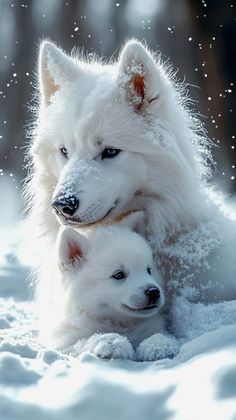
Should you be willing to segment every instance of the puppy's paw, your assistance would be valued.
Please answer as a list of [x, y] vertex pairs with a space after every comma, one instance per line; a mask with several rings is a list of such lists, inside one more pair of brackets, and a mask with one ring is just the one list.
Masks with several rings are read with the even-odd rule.
[[87, 342], [83, 350], [88, 351], [99, 357], [103, 359], [134, 359], [134, 351], [132, 346], [128, 339], [124, 336], [114, 333], [107, 333], [105, 334], [95, 334], [87, 340]]
[[157, 333], [148, 338], [141, 342], [136, 351], [136, 360], [141, 361], [152, 361], [167, 358], [172, 358], [179, 352], [180, 344], [176, 338], [166, 334]]

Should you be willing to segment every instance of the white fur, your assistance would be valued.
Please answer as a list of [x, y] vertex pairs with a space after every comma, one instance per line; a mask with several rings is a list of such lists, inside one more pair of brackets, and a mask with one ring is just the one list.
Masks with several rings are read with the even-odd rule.
[[[78, 223], [85, 224], [101, 220], [111, 208], [110, 218], [114, 217], [122, 211], [145, 209], [147, 217], [147, 236], [155, 252], [156, 260], [164, 276], [168, 299], [174, 293], [179, 293], [184, 286], [193, 287], [198, 294], [191, 297], [207, 302], [236, 298], [236, 272], [235, 255], [236, 235], [235, 222], [228, 218], [213, 197], [205, 179], [210, 173], [209, 162], [210, 158], [209, 145], [201, 125], [188, 108], [186, 97], [165, 68], [146, 47], [136, 40], [127, 41], [121, 52], [118, 62], [109, 65], [94, 61], [87, 61], [80, 57], [69, 57], [50, 42], [43, 42], [40, 49], [39, 72], [41, 102], [30, 155], [32, 159], [32, 170], [26, 192], [29, 199], [30, 214], [29, 219], [32, 232], [36, 239], [40, 259], [38, 292], [43, 308], [50, 307], [55, 291], [54, 277], [55, 264], [51, 258], [61, 221], [52, 213], [51, 202], [59, 193], [74, 194], [81, 202], [75, 216]], [[121, 149], [120, 154], [113, 159], [101, 160], [101, 152], [109, 146]], [[144, 95], [135, 89], [134, 78], [137, 74], [144, 82]], [[63, 157], [59, 149], [63, 144], [68, 150], [68, 160]]]
[[[55, 272], [55, 296], [50, 311], [50, 319], [47, 315], [44, 324], [49, 337], [45, 337], [53, 346], [77, 355], [83, 351], [89, 351], [103, 358], [135, 358], [135, 349], [146, 339], [159, 332], [158, 337], [154, 344], [155, 351], [148, 355], [142, 351], [137, 352], [137, 360], [153, 360], [174, 355], [172, 348], [174, 339], [165, 334], [164, 320], [160, 312], [164, 302], [164, 298], [161, 286], [162, 279], [153, 262], [151, 249], [142, 237], [121, 224], [90, 231], [85, 236], [68, 227], [63, 229], [59, 232], [58, 247], [58, 268]], [[146, 291], [151, 288], [158, 288], [160, 295], [155, 305], [150, 306]], [[120, 270], [125, 274], [125, 279], [115, 279], [112, 275]], [[136, 219], [137, 215], [131, 215], [129, 219]], [[151, 269], [151, 275], [146, 269]], [[76, 251], [80, 256], [75, 256]]]

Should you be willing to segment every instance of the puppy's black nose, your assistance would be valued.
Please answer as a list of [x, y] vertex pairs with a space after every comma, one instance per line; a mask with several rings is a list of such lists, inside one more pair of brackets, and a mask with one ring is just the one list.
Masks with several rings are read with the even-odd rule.
[[160, 297], [160, 289], [156, 287], [150, 287], [149, 289], [145, 290], [145, 294], [147, 295], [149, 303], [149, 305], [155, 304]]
[[52, 202], [52, 206], [56, 212], [57, 214], [62, 215], [66, 218], [68, 218], [74, 215], [79, 206], [79, 201], [76, 197], [72, 195], [70, 196], [64, 195], [60, 195]]

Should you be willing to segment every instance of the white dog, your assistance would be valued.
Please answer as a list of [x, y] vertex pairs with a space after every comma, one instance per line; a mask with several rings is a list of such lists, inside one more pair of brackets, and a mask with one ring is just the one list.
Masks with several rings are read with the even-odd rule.
[[155, 268], [150, 247], [141, 236], [130, 230], [139, 220], [141, 211], [126, 217], [125, 225], [116, 225], [87, 232], [87, 236], [82, 235], [69, 227], [63, 229], [59, 232], [58, 247], [58, 261], [59, 271], [55, 273], [55, 296], [54, 303], [45, 319], [52, 346], [77, 355], [83, 351], [89, 351], [103, 358], [127, 358], [139, 360], [154, 360], [175, 355], [179, 348], [177, 340], [168, 335], [164, 334], [164, 320], [160, 313], [162, 307], [164, 303], [164, 297], [161, 285], [161, 276]]
[[210, 173], [210, 156], [209, 145], [202, 126], [189, 109], [185, 95], [165, 68], [145, 46], [134, 40], [127, 42], [121, 52], [118, 62], [109, 65], [75, 56], [69, 56], [50, 42], [43, 42], [40, 49], [39, 70], [40, 104], [37, 123], [33, 135], [34, 139], [30, 152], [32, 160], [32, 169], [26, 191], [29, 199], [31, 231], [35, 237], [37, 228], [37, 248], [41, 256], [39, 271], [38, 293], [43, 303], [42, 307], [50, 306], [54, 293], [53, 279], [55, 266], [50, 256], [54, 247], [60, 224], [84, 226], [114, 218], [124, 211], [145, 209], [147, 217], [147, 235], [155, 254], [156, 261], [164, 276], [168, 297], [179, 292], [185, 285], [193, 288], [198, 292], [192, 295], [205, 302], [236, 298], [236, 266], [235, 261], [236, 225], [224, 212], [213, 198], [206, 180]]

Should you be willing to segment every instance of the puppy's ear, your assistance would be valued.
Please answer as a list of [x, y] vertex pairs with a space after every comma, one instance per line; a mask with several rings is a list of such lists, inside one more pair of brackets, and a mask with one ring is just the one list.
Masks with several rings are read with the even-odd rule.
[[71, 80], [75, 77], [76, 73], [76, 64], [73, 58], [65, 54], [60, 48], [56, 47], [53, 43], [47, 41], [43, 41], [40, 47], [39, 60], [39, 80], [40, 90], [43, 100], [46, 105], [49, 105], [52, 97], [57, 90], [59, 90], [62, 85]]
[[123, 218], [121, 222], [119, 222], [119, 225], [126, 227], [131, 230], [141, 234], [145, 231], [145, 223], [144, 212], [142, 211], [137, 211], [129, 214], [125, 217]]
[[59, 267], [63, 270], [69, 270], [73, 267], [77, 268], [81, 267], [86, 259], [86, 255], [88, 251], [89, 244], [88, 243], [88, 239], [73, 229], [68, 227], [67, 227], [59, 231], [58, 240], [58, 255]]
[[153, 57], [145, 47], [139, 42], [135, 40], [128, 41], [121, 52], [119, 63], [119, 74], [122, 86], [125, 89], [126, 99], [136, 112], [141, 112], [151, 104], [159, 100], [160, 94], [160, 75]]

